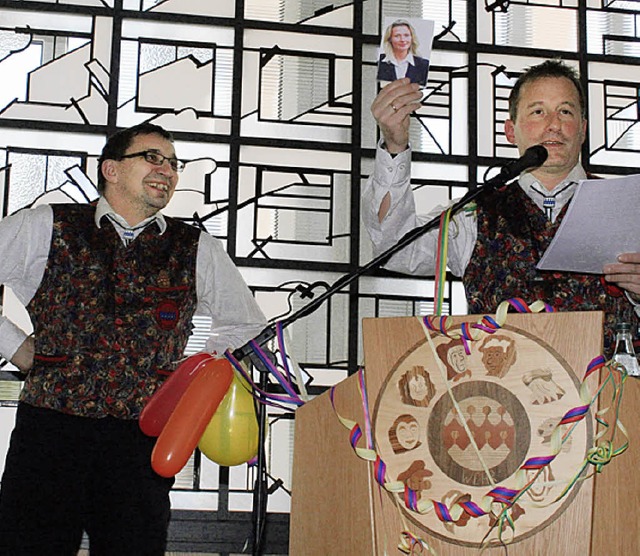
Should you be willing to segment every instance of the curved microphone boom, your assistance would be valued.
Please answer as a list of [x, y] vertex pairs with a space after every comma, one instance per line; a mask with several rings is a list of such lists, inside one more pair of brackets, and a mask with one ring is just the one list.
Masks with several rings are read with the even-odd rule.
[[[395, 253], [429, 230], [437, 227], [440, 219], [438, 216], [425, 224], [407, 232], [397, 243], [354, 272], [343, 276], [320, 295], [281, 322], [282, 327], [286, 327], [296, 320], [313, 312], [327, 299], [350, 284], [358, 278], [372, 270], [381, 266]], [[524, 170], [542, 165], [549, 155], [546, 148], [540, 144], [527, 148], [523, 156], [506, 164], [496, 176], [486, 181], [483, 187], [471, 190], [451, 207], [452, 214], [465, 206], [478, 195], [484, 192], [486, 187], [500, 187], [519, 175]], [[276, 336], [275, 324], [268, 326], [251, 341], [236, 349], [233, 354], [238, 360], [251, 355], [254, 351], [253, 344], [263, 345]]]
[[503, 166], [499, 173], [485, 182], [484, 186], [495, 186], [499, 187], [504, 185], [509, 181], [519, 176], [520, 173], [530, 168], [535, 168], [541, 166], [546, 160], [548, 156], [548, 150], [542, 145], [535, 145], [528, 148], [520, 158], [510, 162]]

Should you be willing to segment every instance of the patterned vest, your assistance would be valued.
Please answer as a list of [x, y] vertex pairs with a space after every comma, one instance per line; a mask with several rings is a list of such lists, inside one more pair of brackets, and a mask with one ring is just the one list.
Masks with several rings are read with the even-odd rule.
[[125, 247], [112, 225], [104, 219], [102, 229], [94, 223], [95, 208], [88, 205], [67, 205], [53, 205], [54, 220], [49, 257], [40, 287], [27, 307], [34, 326], [36, 358], [21, 395], [21, 400], [32, 405], [88, 417], [113, 416], [126, 419], [137, 419], [146, 402], [183, 354], [192, 326], [192, 318], [197, 304], [195, 278], [199, 230], [167, 217], [167, 230], [161, 236], [156, 223], [148, 225], [129, 246]]
[[515, 297], [521, 297], [529, 304], [538, 299], [545, 301], [559, 311], [580, 311], [601, 310], [605, 312], [604, 338], [605, 356], [610, 357], [615, 343], [614, 323], [621, 321], [632, 322], [633, 330], [637, 329], [638, 320], [629, 301], [619, 288], [607, 286], [599, 275], [538, 271], [535, 266], [550, 243], [564, 216], [568, 205], [564, 207], [555, 223], [551, 223], [520, 187], [514, 185], [504, 191], [489, 191], [477, 199], [478, 238], [469, 264], [463, 277], [470, 314], [486, 314], [495, 311], [500, 302]]

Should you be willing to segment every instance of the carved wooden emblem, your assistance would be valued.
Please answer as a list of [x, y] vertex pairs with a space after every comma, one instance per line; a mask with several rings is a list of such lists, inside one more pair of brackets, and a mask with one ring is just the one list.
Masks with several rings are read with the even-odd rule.
[[[465, 546], [480, 547], [485, 540], [498, 538], [496, 525], [502, 506], [496, 503], [487, 506], [487, 494], [497, 486], [521, 491], [528, 484], [508, 512], [515, 528], [508, 540], [517, 540], [534, 534], [553, 521], [570, 503], [577, 490], [558, 498], [580, 468], [592, 438], [591, 421], [587, 419], [573, 430], [562, 444], [560, 452], [550, 465], [536, 472], [521, 469], [522, 464], [531, 458], [551, 455], [551, 436], [562, 416], [569, 410], [581, 405], [578, 380], [573, 370], [550, 346], [527, 332], [506, 326], [497, 333], [470, 344], [470, 354], [466, 354], [460, 341], [434, 334], [431, 342], [421, 341], [396, 361], [379, 391], [374, 408], [373, 423], [377, 450], [387, 467], [387, 480], [403, 482], [421, 504], [412, 510], [406, 502], [406, 492], [392, 494], [408, 519], [429, 534]], [[426, 502], [444, 503], [451, 511], [458, 503], [471, 501], [492, 511], [480, 517], [472, 517], [464, 512], [454, 521], [442, 521]]]

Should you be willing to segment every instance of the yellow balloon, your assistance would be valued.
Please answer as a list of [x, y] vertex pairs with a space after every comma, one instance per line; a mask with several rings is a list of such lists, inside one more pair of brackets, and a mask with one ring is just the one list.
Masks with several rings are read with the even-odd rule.
[[250, 387], [247, 383], [238, 373], [234, 371], [234, 377], [226, 394], [206, 428], [200, 440], [198, 447], [207, 458], [220, 465], [229, 466], [239, 465], [248, 461], [256, 455], [258, 450], [259, 430], [253, 397], [250, 392]]

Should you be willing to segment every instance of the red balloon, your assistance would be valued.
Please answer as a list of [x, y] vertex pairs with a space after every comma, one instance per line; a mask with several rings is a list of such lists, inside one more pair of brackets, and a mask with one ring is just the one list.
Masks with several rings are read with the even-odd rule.
[[228, 391], [234, 375], [231, 365], [227, 359], [221, 358], [204, 362], [202, 368], [184, 393], [159, 436], [154, 447], [151, 458], [152, 467], [158, 474], [164, 477], [173, 477], [184, 467], [197, 445], [213, 415]]
[[214, 358], [210, 353], [198, 353], [187, 358], [182, 362], [153, 395], [143, 409], [140, 416], [139, 425], [143, 433], [149, 436], [155, 437], [159, 436], [179, 401], [205, 362]]

